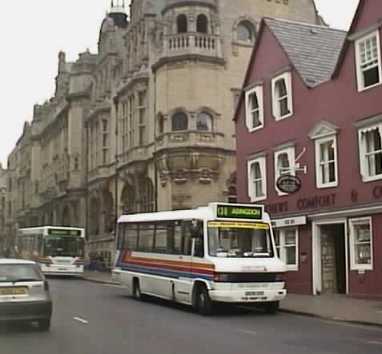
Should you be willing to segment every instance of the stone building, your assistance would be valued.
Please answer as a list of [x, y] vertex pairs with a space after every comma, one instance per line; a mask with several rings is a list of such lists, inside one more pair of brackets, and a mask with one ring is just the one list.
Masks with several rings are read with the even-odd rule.
[[115, 219], [123, 212], [137, 212], [195, 207], [213, 201], [233, 200], [235, 196], [235, 133], [232, 117], [261, 17], [278, 17], [317, 24], [322, 22], [316, 11], [314, 0], [154, 0], [131, 0], [129, 21], [124, 8], [124, 1], [113, 1], [111, 9], [104, 20], [99, 33], [98, 54], [82, 53], [76, 63], [66, 63], [64, 53], [60, 54], [55, 96], [42, 106], [36, 106], [29, 133], [31, 137], [27, 145], [31, 154], [30, 181], [31, 204], [20, 212], [25, 213], [24, 224], [62, 224], [81, 225], [87, 228], [89, 251], [103, 252], [109, 260], [113, 245]]

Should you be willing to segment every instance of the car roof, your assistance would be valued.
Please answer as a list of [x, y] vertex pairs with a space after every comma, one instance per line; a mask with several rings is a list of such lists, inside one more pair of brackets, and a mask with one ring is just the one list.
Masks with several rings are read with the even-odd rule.
[[16, 264], [25, 265], [32, 264], [36, 264], [36, 262], [20, 259], [16, 259], [0, 258], [0, 265], [5, 264]]

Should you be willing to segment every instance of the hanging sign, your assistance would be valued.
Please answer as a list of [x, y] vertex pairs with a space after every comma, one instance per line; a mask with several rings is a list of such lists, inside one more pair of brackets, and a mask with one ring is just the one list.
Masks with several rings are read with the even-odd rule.
[[301, 187], [301, 181], [297, 176], [287, 175], [283, 175], [278, 178], [278, 179], [276, 183], [277, 187], [280, 191], [284, 193], [291, 194], [295, 193], [299, 191]]

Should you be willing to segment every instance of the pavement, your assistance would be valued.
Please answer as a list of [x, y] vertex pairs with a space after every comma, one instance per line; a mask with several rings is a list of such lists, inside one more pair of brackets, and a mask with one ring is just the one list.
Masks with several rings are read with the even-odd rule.
[[[290, 294], [280, 303], [280, 311], [309, 316], [325, 319], [367, 325], [378, 326], [382, 326], [382, 301], [364, 300], [358, 299], [343, 295], [323, 295], [317, 296]], [[85, 271], [84, 279], [89, 281], [106, 284], [114, 284], [112, 280], [110, 272]]]

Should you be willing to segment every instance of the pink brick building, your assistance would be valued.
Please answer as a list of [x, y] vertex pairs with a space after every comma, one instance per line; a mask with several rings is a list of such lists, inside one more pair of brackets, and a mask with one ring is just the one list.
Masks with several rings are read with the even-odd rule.
[[[239, 202], [264, 203], [275, 222], [276, 238], [280, 256], [288, 265], [288, 287], [290, 292], [313, 294], [330, 293], [342, 293], [361, 297], [382, 298], [382, 85], [381, 48], [382, 4], [380, 0], [361, 0], [348, 33], [325, 27], [273, 19], [263, 19], [235, 116], [237, 140], [237, 182]], [[283, 174], [291, 174], [301, 178], [301, 190], [294, 194], [284, 194], [276, 187], [276, 179]]]

